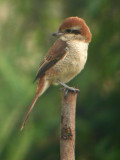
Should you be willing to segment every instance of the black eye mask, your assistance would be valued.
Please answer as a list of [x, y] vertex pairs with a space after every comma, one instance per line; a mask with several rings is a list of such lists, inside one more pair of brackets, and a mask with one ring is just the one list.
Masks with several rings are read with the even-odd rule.
[[66, 29], [65, 32], [68, 33], [80, 34], [80, 32], [81, 31], [77, 30]]

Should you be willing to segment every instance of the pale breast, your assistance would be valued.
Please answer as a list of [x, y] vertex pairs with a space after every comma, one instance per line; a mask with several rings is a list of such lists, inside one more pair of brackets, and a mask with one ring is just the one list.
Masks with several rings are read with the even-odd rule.
[[67, 50], [67, 54], [66, 55], [63, 59], [56, 63], [56, 66], [55, 64], [54, 68], [58, 73], [58, 74], [57, 78], [63, 82], [65, 83], [71, 80], [75, 76], [83, 69], [87, 59], [87, 55], [88, 43], [77, 41], [79, 40], [73, 40], [68, 42], [67, 41], [68, 47], [65, 49]]
[[76, 72], [79, 72], [83, 69], [87, 59], [87, 53], [88, 47], [88, 43], [82, 42], [78, 40], [71, 40], [73, 41], [69, 41], [68, 44], [69, 52], [68, 56], [69, 56], [71, 60], [71, 64], [75, 67]]

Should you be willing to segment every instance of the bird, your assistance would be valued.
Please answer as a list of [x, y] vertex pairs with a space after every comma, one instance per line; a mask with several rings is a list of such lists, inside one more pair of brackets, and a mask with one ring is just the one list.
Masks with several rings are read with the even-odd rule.
[[57, 32], [53, 33], [52, 35], [58, 38], [54, 43], [40, 64], [37, 74], [33, 82], [37, 81], [37, 86], [36, 93], [27, 113], [26, 112], [25, 118], [21, 126], [22, 131], [24, 127], [29, 115], [35, 104], [38, 98], [39, 97], [52, 85], [58, 85], [60, 84], [65, 87], [72, 91], [76, 90], [75, 89], [66, 85], [66, 83], [73, 79], [75, 76], [79, 74], [84, 67], [87, 60], [88, 48], [88, 46], [91, 41], [92, 35], [89, 28], [86, 23], [83, 19], [76, 16], [77, 17], [69, 17], [64, 20], [59, 27]]

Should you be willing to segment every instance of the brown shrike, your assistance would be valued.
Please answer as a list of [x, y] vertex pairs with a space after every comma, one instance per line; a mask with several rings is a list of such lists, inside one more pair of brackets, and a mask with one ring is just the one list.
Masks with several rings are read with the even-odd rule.
[[60, 84], [67, 88], [71, 90], [75, 90], [71, 87], [68, 87], [65, 83], [69, 82], [72, 79], [83, 69], [87, 59], [87, 56], [88, 46], [91, 40], [92, 35], [88, 27], [83, 19], [76, 17], [68, 17], [70, 18], [66, 18], [60, 26], [57, 32], [52, 35], [58, 37], [58, 38], [53, 45], [49, 50], [47, 54], [41, 63], [38, 72], [34, 81], [38, 80], [37, 88], [35, 96], [22, 124], [21, 129], [22, 130], [30, 113], [36, 102], [39, 96], [40, 96], [47, 90], [50, 85], [56, 85]]

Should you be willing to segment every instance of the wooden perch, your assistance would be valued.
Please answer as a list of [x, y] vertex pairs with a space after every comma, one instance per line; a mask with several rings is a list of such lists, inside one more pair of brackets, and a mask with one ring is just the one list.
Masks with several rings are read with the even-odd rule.
[[[60, 143], [60, 160], [75, 160], [75, 120], [76, 104], [76, 100], [78, 92], [75, 93], [75, 92], [70, 91], [66, 89], [65, 89], [63, 93], [62, 101], [61, 118], [61, 126], [60, 130], [61, 128]], [[67, 96], [66, 94], [67, 91]]]

